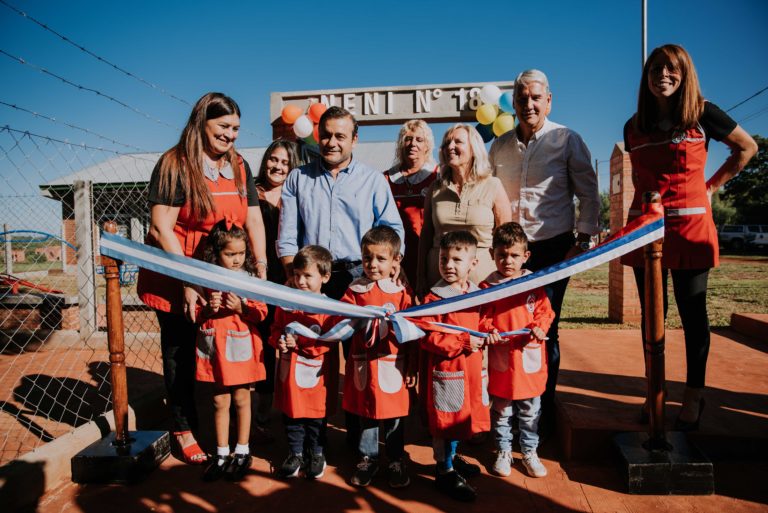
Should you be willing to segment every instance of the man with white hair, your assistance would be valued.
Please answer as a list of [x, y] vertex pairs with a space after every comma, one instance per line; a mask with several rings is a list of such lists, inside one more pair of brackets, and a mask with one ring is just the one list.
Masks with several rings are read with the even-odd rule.
[[[547, 118], [551, 108], [552, 97], [546, 75], [541, 71], [533, 69], [522, 72], [516, 79], [514, 85], [514, 105], [518, 124], [515, 129], [498, 138], [491, 147], [490, 158], [494, 173], [504, 185], [512, 207], [512, 219], [522, 226], [529, 240], [530, 258], [526, 266], [534, 272], [571, 257], [592, 247], [592, 237], [598, 233], [600, 201], [596, 174], [592, 166], [590, 153], [582, 139], [576, 132]], [[568, 280], [564, 279], [549, 286], [547, 290], [556, 317], [549, 331], [547, 344], [549, 373], [546, 391], [542, 397], [542, 431], [552, 428], [554, 417], [554, 395], [559, 367], [559, 349], [558, 326], [562, 304]], [[579, 217], [575, 216], [574, 196], [579, 200]]]

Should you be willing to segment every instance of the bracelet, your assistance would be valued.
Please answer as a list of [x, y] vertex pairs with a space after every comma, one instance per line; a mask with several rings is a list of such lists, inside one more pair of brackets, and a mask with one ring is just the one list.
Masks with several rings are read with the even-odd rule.
[[268, 262], [265, 260], [256, 260], [256, 265], [260, 265], [259, 264], [266, 266], [268, 265]]

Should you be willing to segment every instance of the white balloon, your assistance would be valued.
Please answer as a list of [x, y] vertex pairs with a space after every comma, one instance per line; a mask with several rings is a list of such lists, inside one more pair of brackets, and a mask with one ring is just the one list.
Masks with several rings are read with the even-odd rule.
[[295, 134], [300, 138], [304, 138], [313, 134], [313, 124], [309, 117], [305, 115], [301, 115], [294, 123], [293, 128]]
[[492, 104], [497, 104], [500, 97], [502, 93], [499, 87], [495, 85], [491, 84], [487, 84], [481, 88], [480, 93], [480, 97], [483, 103]]

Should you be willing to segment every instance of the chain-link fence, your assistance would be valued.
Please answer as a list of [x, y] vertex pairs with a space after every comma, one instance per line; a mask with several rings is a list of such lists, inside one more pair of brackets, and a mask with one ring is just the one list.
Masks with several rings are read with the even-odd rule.
[[[122, 234], [135, 240], [143, 240], [148, 224], [146, 188], [157, 154], [128, 154], [61, 141], [4, 127], [0, 128], [0, 279], [0, 465], [93, 419], [111, 408], [105, 313], [105, 285], [98, 250], [99, 232], [106, 219], [116, 221]], [[142, 305], [135, 294], [136, 269], [125, 265], [121, 273], [129, 395], [135, 397], [162, 382], [158, 329], [153, 313]]]

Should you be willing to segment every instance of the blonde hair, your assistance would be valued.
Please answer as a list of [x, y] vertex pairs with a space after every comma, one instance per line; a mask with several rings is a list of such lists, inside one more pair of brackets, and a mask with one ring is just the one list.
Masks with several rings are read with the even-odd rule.
[[681, 76], [681, 83], [678, 89], [671, 98], [670, 105], [671, 120], [675, 128], [685, 130], [696, 126], [703, 113], [704, 107], [704, 99], [702, 95], [697, 75], [692, 59], [686, 50], [679, 45], [667, 44], [654, 49], [648, 58], [643, 68], [639, 91], [637, 112], [635, 120], [636, 126], [641, 132], [647, 133], [653, 130], [658, 121], [659, 111], [656, 98], [648, 88], [648, 77], [651, 67], [657, 58], [666, 58], [670, 64]]
[[433, 163], [434, 137], [432, 130], [426, 122], [422, 120], [409, 120], [404, 123], [400, 129], [398, 135], [395, 148], [395, 157], [393, 163], [393, 167], [398, 167], [402, 162], [402, 152], [404, 147], [406, 134], [409, 132], [413, 132], [420, 130], [424, 133], [427, 149], [427, 158], [425, 163]]
[[473, 160], [467, 180], [469, 182], [474, 182], [482, 180], [491, 175], [491, 170], [489, 158], [482, 137], [474, 127], [468, 124], [458, 123], [449, 128], [445, 133], [441, 142], [439, 158], [440, 164], [440, 171], [438, 179], [442, 185], [451, 181], [451, 169], [448, 165], [445, 156], [445, 149], [448, 145], [451, 137], [456, 130], [462, 129], [467, 131]]

